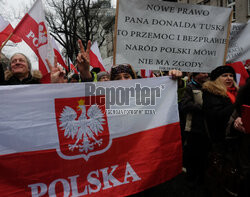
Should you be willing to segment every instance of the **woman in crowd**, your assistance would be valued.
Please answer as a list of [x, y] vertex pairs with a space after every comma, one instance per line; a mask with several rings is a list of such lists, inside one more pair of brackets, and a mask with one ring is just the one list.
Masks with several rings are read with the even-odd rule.
[[232, 67], [228, 66], [220, 66], [211, 72], [210, 80], [203, 84], [203, 108], [205, 112], [206, 119], [209, 132], [211, 139], [213, 143], [219, 145], [224, 142], [225, 136], [226, 126], [232, 113], [234, 109], [234, 105], [238, 88], [235, 81], [236, 77], [235, 72]]
[[[210, 81], [205, 82], [203, 85], [203, 108], [207, 125], [208, 131], [209, 136], [212, 144], [212, 148], [210, 156], [210, 166], [207, 167], [210, 171], [209, 175], [214, 171], [216, 177], [209, 177], [214, 179], [211, 185], [213, 187], [211, 191], [215, 192], [218, 196], [222, 195], [224, 196], [223, 192], [227, 193], [231, 193], [235, 194], [234, 188], [230, 188], [228, 184], [226, 184], [225, 180], [228, 183], [233, 180], [226, 180], [225, 170], [225, 166], [233, 164], [237, 159], [234, 157], [235, 149], [237, 142], [232, 137], [231, 140], [227, 140], [230, 138], [226, 138], [226, 132], [227, 124], [234, 110], [234, 105], [238, 88], [236, 84], [236, 77], [235, 72], [233, 68], [229, 66], [219, 66], [211, 72]], [[215, 163], [214, 170], [210, 167]], [[232, 173], [230, 171], [228, 174]]]

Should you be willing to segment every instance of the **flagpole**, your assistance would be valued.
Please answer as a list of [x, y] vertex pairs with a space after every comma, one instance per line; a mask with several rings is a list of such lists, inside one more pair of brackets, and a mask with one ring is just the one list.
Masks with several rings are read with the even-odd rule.
[[0, 52], [2, 49], [10, 39], [13, 35], [14, 34], [13, 31], [3, 43], [0, 48]]
[[8, 37], [2, 45], [1, 44], [0, 51], [2, 50], [2, 49], [14, 34], [15, 31], [23, 21], [26, 17], [27, 14], [25, 14], [23, 18], [21, 20], [17, 25], [13, 31]]
[[225, 50], [224, 58], [223, 62], [224, 66], [226, 64], [227, 52], [228, 52], [229, 40], [231, 28], [232, 19], [233, 15], [233, 10], [232, 10], [229, 18], [229, 22], [227, 32], [227, 36]]
[[115, 23], [115, 29], [114, 40], [114, 44], [113, 59], [113, 65], [117, 64], [116, 63], [116, 51], [117, 37], [118, 20], [119, 5], [119, 0], [117, 0], [116, 6], [116, 10]]

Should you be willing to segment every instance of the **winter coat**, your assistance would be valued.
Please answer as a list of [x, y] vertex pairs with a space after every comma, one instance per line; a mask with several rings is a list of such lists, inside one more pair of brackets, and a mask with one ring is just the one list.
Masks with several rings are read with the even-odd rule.
[[220, 91], [219, 87], [217, 85], [214, 81], [207, 81], [203, 86], [203, 108], [207, 125], [211, 140], [213, 144], [223, 143], [225, 139], [227, 124], [233, 112], [234, 108], [234, 106], [231, 102], [230, 98], [228, 97], [226, 93]]
[[29, 76], [21, 81], [16, 77], [13, 75], [11, 71], [7, 70], [6, 72], [5, 70], [5, 85], [13, 85], [30, 84], [39, 84], [40, 82], [41, 77], [42, 79], [42, 75], [40, 71], [36, 70], [33, 71], [31, 75], [30, 73]]
[[[182, 109], [181, 109], [184, 114], [186, 114], [186, 126], [188, 123], [188, 121], [191, 121], [190, 126], [190, 131], [193, 132], [205, 133], [204, 116], [204, 114], [202, 108], [202, 96], [201, 98], [202, 93], [201, 89], [202, 87], [201, 85], [192, 80], [187, 86], [183, 97], [181, 103]], [[191, 120], [187, 119], [190, 117]]]

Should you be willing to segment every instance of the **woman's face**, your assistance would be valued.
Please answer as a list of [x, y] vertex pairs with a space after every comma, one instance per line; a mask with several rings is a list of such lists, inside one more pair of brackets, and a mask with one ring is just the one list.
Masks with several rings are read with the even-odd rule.
[[234, 78], [232, 73], [225, 73], [221, 75], [220, 74], [219, 78], [222, 83], [228, 88], [233, 87]]
[[128, 73], [120, 73], [116, 75], [114, 79], [115, 80], [132, 80], [133, 79], [131, 75]]

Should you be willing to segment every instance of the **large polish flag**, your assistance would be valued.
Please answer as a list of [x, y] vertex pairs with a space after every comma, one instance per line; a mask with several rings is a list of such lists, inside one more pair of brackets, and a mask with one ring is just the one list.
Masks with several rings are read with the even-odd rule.
[[100, 51], [98, 45], [97, 41], [96, 43], [95, 41], [91, 46], [90, 51], [90, 55], [89, 53], [90, 59], [90, 65], [95, 68], [95, 67], [100, 68], [101, 71], [106, 71], [103, 65], [104, 65], [103, 62]]
[[57, 58], [58, 63], [62, 65], [62, 66], [65, 70], [69, 71], [69, 69], [65, 62], [63, 57], [62, 56], [59, 48], [56, 43], [54, 38], [52, 37], [51, 36], [51, 41], [54, 51], [55, 55]]
[[[3, 43], [9, 36], [13, 31], [14, 30], [11, 24], [7, 21], [0, 15], [0, 47]], [[23, 40], [17, 36], [11, 36], [10, 40], [15, 43], [21, 42]]]
[[177, 99], [177, 82], [167, 77], [110, 82], [66, 84], [21, 85], [17, 86], [0, 86], [0, 172], [0, 190], [1, 196], [31, 196], [35, 197], [48, 196], [128, 196], [167, 181], [179, 174], [182, 168], [182, 147], [179, 122]]
[[30, 10], [22, 19], [19, 23], [14, 30], [14, 34], [17, 35], [23, 39], [31, 48], [35, 53], [37, 56], [39, 60], [39, 69], [43, 75], [44, 76], [51, 72], [50, 71], [45, 59], [48, 59], [53, 66], [54, 60], [54, 51], [51, 42], [47, 26], [45, 22], [45, 15], [43, 7], [42, 0], [37, 0], [34, 4], [32, 8]]

